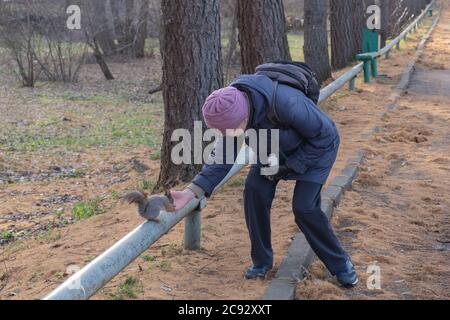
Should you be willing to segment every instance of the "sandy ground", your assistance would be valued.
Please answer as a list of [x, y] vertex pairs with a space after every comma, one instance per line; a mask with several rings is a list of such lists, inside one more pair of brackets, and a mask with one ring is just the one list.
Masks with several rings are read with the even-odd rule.
[[[367, 145], [368, 158], [352, 192], [347, 193], [343, 202], [335, 214], [334, 226], [347, 249], [352, 255], [360, 276], [361, 283], [354, 290], [343, 290], [332, 280], [319, 262], [314, 262], [308, 279], [298, 285], [297, 299], [450, 299], [450, 293], [450, 133], [449, 129], [450, 119], [450, 56], [448, 50], [450, 46], [450, 11], [446, 9], [418, 66], [407, 94], [400, 101], [396, 109], [383, 117], [378, 131]], [[380, 268], [380, 289], [373, 288], [374, 278], [368, 269], [371, 264]]]
[[[108, 146], [101, 148], [88, 147], [69, 152], [60, 148], [31, 151], [10, 151], [0, 155], [0, 169], [27, 179], [0, 186], [0, 227], [2, 232], [9, 230], [24, 231], [27, 236], [2, 245], [0, 259], [0, 299], [40, 299], [68, 277], [66, 270], [69, 265], [84, 265], [142, 222], [133, 209], [120, 203], [115, 195], [135, 187], [144, 178], [153, 181], [157, 176], [158, 160], [151, 160], [158, 149], [157, 141], [154, 147]], [[245, 175], [244, 171], [210, 201], [202, 214], [202, 250], [193, 253], [182, 249], [183, 225], [178, 225], [95, 295], [94, 299], [129, 298], [156, 299], [257, 299], [262, 295], [270, 280], [262, 281], [243, 281], [243, 272], [250, 263], [249, 244], [242, 207], [242, 192]], [[357, 92], [340, 91], [322, 106], [336, 122], [342, 135], [342, 146], [332, 176], [338, 174], [348, 158], [353, 156], [360, 148], [369, 147], [376, 152], [376, 143], [367, 140], [372, 129], [378, 124], [385, 105], [391, 101], [388, 93], [395, 87], [417, 44], [430, 24], [429, 19], [389, 61], [380, 61], [380, 78], [369, 85], [363, 85], [359, 79]], [[37, 88], [31, 93], [22, 89], [10, 90], [9, 82], [2, 80], [0, 106], [6, 128], [13, 130], [27, 126], [23, 119], [33, 123], [38, 119], [47, 123], [48, 114], [55, 114], [58, 120], [69, 110], [70, 126], [88, 128], [94, 126], [106, 104], [101, 101], [85, 104], [78, 113], [79, 105], [60, 99], [61, 88], [50, 87], [55, 96], [46, 97], [46, 103], [35, 97], [49, 88]], [[292, 237], [297, 231], [291, 210], [292, 183], [282, 183], [278, 189], [273, 211], [273, 244], [275, 252], [275, 266], [279, 265]], [[78, 222], [70, 221], [70, 210], [77, 202], [91, 199], [96, 195], [101, 196], [101, 205], [106, 212]], [[156, 132], [160, 132], [161, 114], [159, 94], [138, 106], [151, 113]], [[131, 81], [125, 73], [119, 72], [117, 82], [93, 90], [113, 94]], [[83, 176], [51, 178], [55, 167], [83, 169]], [[133, 77], [151, 84], [156, 79], [140, 78], [143, 73], [149, 73], [148, 67], [132, 65]], [[97, 74], [80, 89], [91, 89], [93, 84], [98, 84], [101, 77]], [[150, 169], [138, 174], [132, 160], [138, 160]], [[108, 109], [107, 118], [115, 116], [117, 112], [126, 112], [118, 105]], [[337, 227], [340, 231], [339, 220], [346, 214], [341, 209], [336, 218]], [[411, 200], [417, 208], [424, 206], [419, 197]], [[417, 254], [426, 254], [422, 246], [416, 246]], [[357, 223], [365, 223], [359, 214]], [[430, 198], [432, 203], [436, 196], [434, 191]], [[363, 204], [369, 206], [376, 197]], [[317, 290], [314, 284], [307, 291]], [[10, 106], [18, 100], [22, 102], [18, 105]], [[433, 134], [428, 139], [438, 134], [433, 128]], [[348, 237], [340, 232], [344, 241]], [[68, 123], [58, 124], [64, 128]], [[435, 164], [442, 167], [446, 164]]]

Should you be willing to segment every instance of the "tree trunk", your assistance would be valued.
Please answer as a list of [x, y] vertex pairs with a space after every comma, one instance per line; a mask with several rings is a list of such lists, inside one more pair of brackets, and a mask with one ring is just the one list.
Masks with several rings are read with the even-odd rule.
[[340, 69], [346, 67], [348, 63], [354, 59], [353, 55], [354, 51], [349, 44], [354, 42], [352, 38], [353, 30], [352, 31], [353, 26], [351, 16], [353, 12], [352, 6], [352, 2], [348, 0], [330, 0], [330, 13], [331, 35], [331, 62], [333, 69]]
[[232, 23], [230, 31], [229, 40], [229, 44], [227, 54], [225, 60], [225, 80], [228, 84], [229, 78], [229, 72], [231, 67], [232, 61], [236, 51], [237, 47], [238, 38], [237, 31], [238, 23], [237, 4], [237, 0], [233, 0], [232, 15]]
[[120, 47], [122, 53], [129, 54], [133, 52], [134, 43], [135, 37], [135, 28], [133, 23], [134, 19], [134, 0], [125, 0], [125, 17], [123, 27], [124, 32], [123, 37], [121, 40]]
[[319, 81], [323, 81], [331, 77], [331, 68], [329, 59], [327, 25], [327, 0], [305, 0], [304, 3], [305, 27], [304, 54], [306, 63], [310, 65], [313, 70], [317, 75]]
[[421, 10], [421, 0], [410, 0], [411, 4], [412, 12], [413, 10], [414, 18], [416, 18], [419, 14], [420, 16]]
[[104, 55], [108, 56], [113, 54], [115, 50], [115, 45], [112, 32], [111, 31], [108, 24], [108, 20], [106, 14], [106, 5], [105, 7], [106, 2], [102, 1], [93, 1], [92, 3], [94, 7], [93, 9], [95, 14], [95, 19], [91, 19], [94, 24], [93, 28], [95, 28], [95, 36], [102, 51]]
[[85, 16], [85, 21], [83, 25], [84, 27], [84, 31], [86, 43], [92, 50], [97, 63], [102, 71], [104, 75], [107, 80], [113, 80], [114, 77], [107, 64], [104, 58], [104, 53], [101, 48], [97, 37], [98, 35], [98, 25], [95, 18], [96, 18], [95, 11], [88, 11], [92, 13]]
[[95, 36], [95, 35], [91, 37], [88, 32], [89, 31], [85, 31], [87, 42], [87, 43], [91, 48], [93, 51], [93, 55], [95, 58], [97, 63], [102, 71], [104, 75], [106, 80], [114, 80], [114, 77], [108, 66], [100, 49], [99, 46], [98, 42]]
[[346, 67], [348, 63], [354, 61], [357, 54], [361, 53], [362, 49], [362, 34], [365, 26], [366, 16], [365, 10], [370, 4], [374, 3], [374, 0], [330, 0], [330, 12], [331, 34], [331, 59], [333, 69], [338, 69]]
[[350, 44], [351, 50], [351, 54], [354, 58], [358, 54], [362, 52], [363, 29], [366, 27], [366, 10], [369, 4], [368, 1], [374, 1], [372, 0], [349, 0], [353, 3], [351, 4], [352, 10], [350, 17], [352, 24], [352, 41]]
[[111, 9], [110, 25], [113, 26], [113, 32], [115, 39], [120, 39], [122, 36], [124, 32], [122, 28], [123, 28], [123, 24], [120, 15], [120, 0], [108, 0], [107, 4], [109, 4]]
[[239, 42], [241, 49], [241, 56], [242, 72], [248, 74], [254, 73], [257, 65], [273, 60], [291, 60], [287, 38], [286, 31], [284, 9], [282, 0], [238, 0], [238, 14]]
[[390, 4], [391, 0], [380, 0], [381, 18], [381, 28], [380, 32], [381, 36], [381, 41], [380, 46], [385, 48], [389, 34], [390, 27], [389, 22], [390, 24], [390, 13], [389, 8], [390, 10]]
[[139, 58], [143, 58], [145, 55], [145, 43], [147, 36], [147, 22], [149, 15], [149, 5], [148, 0], [140, 0], [139, 7], [139, 18], [137, 22], [135, 40], [134, 47], [134, 51], [135, 57]]
[[223, 83], [220, 34], [219, 0], [191, 0], [187, 6], [183, 1], [163, 0], [161, 5], [162, 9], [162, 26], [161, 49], [163, 61], [163, 89], [165, 117], [165, 125], [161, 157], [161, 169], [158, 182], [155, 190], [167, 189], [181, 182], [190, 181], [202, 166], [190, 164], [175, 165], [171, 160], [171, 150], [178, 142], [171, 142], [172, 132], [176, 129], [186, 129], [190, 131], [193, 139], [194, 122], [202, 119], [201, 108], [208, 95], [213, 91], [221, 87]]
[[106, 80], [114, 80], [114, 77], [111, 72], [102, 54], [103, 53], [100, 53], [98, 49], [94, 49], [93, 52], [94, 50], [93, 54], [95, 58], [97, 63], [101, 69], [103, 74], [104, 74]]

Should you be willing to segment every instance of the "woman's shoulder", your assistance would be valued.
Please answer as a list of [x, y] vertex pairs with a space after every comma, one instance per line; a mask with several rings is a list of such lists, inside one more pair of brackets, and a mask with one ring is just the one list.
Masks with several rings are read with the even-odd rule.
[[287, 120], [292, 118], [293, 114], [306, 111], [309, 108], [315, 108], [315, 104], [304, 93], [299, 90], [286, 85], [279, 85], [276, 95], [276, 100], [277, 110], [279, 117]]

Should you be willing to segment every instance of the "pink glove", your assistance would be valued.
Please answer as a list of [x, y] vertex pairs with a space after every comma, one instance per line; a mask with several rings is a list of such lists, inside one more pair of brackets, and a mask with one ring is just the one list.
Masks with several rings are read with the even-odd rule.
[[186, 189], [182, 191], [178, 191], [172, 190], [171, 189], [170, 194], [173, 199], [173, 202], [177, 211], [183, 208], [195, 198], [195, 195], [193, 191], [189, 189]]

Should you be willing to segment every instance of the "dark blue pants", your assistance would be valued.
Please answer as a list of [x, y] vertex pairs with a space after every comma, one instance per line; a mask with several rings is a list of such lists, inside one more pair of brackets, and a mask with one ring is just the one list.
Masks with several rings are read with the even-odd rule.
[[[341, 271], [345, 270], [345, 262], [348, 256], [337, 239], [325, 214], [321, 209], [321, 195], [322, 185], [310, 182], [297, 181], [294, 193], [292, 206], [296, 223], [302, 231], [311, 247], [315, 253], [326, 266], [330, 272], [334, 275]], [[251, 255], [254, 266], [259, 267], [273, 266], [273, 252], [271, 244], [271, 236], [270, 213], [272, 204], [275, 194], [277, 182], [272, 182], [260, 175], [260, 169], [254, 165], [251, 169], [246, 181], [244, 195], [245, 218], [251, 241]]]

